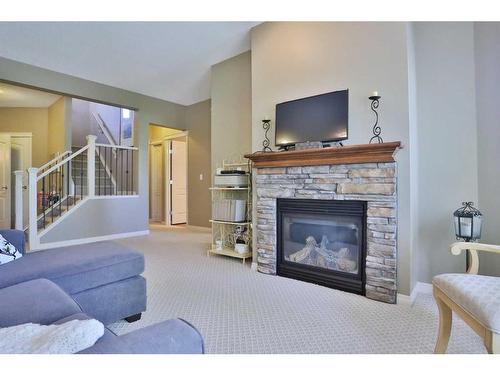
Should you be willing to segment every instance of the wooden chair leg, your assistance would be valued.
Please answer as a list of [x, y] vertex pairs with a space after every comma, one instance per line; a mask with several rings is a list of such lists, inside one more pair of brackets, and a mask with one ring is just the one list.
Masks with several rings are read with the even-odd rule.
[[439, 312], [439, 329], [438, 336], [435, 348], [433, 353], [440, 354], [444, 354], [447, 349], [452, 327], [452, 311], [435, 293], [434, 297], [438, 306]]

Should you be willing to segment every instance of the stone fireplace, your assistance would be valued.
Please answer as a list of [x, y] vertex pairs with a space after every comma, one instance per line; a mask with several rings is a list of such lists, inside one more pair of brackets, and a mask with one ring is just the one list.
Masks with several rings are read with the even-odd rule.
[[[254, 226], [257, 270], [264, 273], [296, 278], [364, 295], [372, 299], [396, 304], [397, 288], [397, 180], [396, 165], [393, 155], [400, 145], [398, 141], [384, 144], [349, 146], [339, 148], [251, 154], [247, 156], [254, 162], [254, 174], [255, 206]], [[295, 212], [285, 209], [289, 216], [283, 215], [282, 204], [300, 208]], [[346, 214], [349, 204], [343, 206], [342, 201], [355, 201], [353, 212]], [[305, 213], [308, 207], [312, 207], [309, 214]]]

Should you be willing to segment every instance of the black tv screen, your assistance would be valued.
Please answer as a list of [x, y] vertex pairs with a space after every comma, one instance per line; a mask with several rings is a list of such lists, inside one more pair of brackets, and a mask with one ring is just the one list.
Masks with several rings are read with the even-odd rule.
[[282, 146], [311, 141], [338, 141], [347, 139], [348, 135], [348, 90], [342, 90], [295, 100], [284, 102], [276, 105], [276, 138], [275, 142], [277, 146]]

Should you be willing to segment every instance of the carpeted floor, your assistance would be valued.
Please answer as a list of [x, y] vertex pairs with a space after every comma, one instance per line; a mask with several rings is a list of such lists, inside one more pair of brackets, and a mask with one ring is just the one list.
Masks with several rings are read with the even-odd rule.
[[[123, 321], [112, 324], [109, 328], [119, 335], [167, 319], [180, 317], [189, 321], [199, 329], [204, 337], [207, 353], [432, 353], [435, 341], [438, 321], [437, 310], [431, 295], [420, 295], [412, 307], [407, 303], [392, 305], [373, 301], [363, 297], [303, 282], [258, 273], [234, 259], [218, 256], [206, 257], [206, 247], [210, 240], [210, 233], [201, 229], [183, 228], [165, 229], [160, 226], [154, 226], [149, 236], [120, 240], [125, 245], [144, 252], [146, 260], [145, 276], [148, 284], [148, 308], [140, 321], [130, 324]], [[456, 317], [449, 347], [449, 353], [485, 353], [480, 339], [462, 322]]]

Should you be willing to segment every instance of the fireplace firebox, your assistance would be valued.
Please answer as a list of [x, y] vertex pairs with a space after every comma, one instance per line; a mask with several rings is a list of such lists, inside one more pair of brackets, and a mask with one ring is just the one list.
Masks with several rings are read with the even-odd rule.
[[281, 198], [277, 200], [277, 275], [309, 282], [358, 294], [365, 295], [366, 230], [366, 223], [367, 201], [343, 200], [294, 199]]

